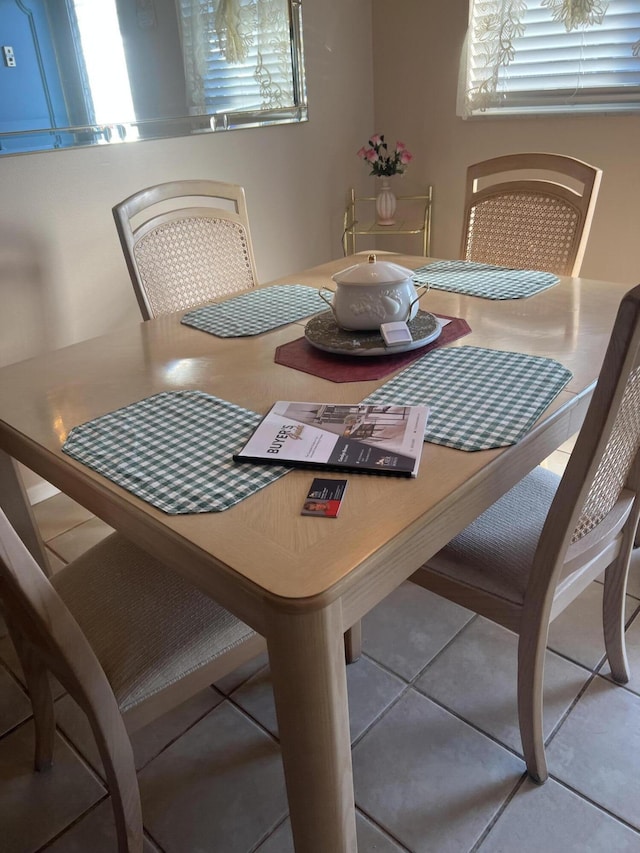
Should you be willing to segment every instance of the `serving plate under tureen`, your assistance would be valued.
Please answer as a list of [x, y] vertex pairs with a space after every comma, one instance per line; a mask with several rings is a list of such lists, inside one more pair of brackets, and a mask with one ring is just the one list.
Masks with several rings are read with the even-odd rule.
[[305, 328], [305, 338], [311, 345], [320, 350], [331, 353], [355, 356], [380, 356], [397, 354], [420, 348], [436, 340], [441, 334], [442, 326], [439, 320], [431, 313], [420, 310], [407, 324], [413, 341], [397, 346], [387, 346], [379, 330], [361, 331], [345, 330], [338, 325], [332, 311], [322, 312], [309, 320]]

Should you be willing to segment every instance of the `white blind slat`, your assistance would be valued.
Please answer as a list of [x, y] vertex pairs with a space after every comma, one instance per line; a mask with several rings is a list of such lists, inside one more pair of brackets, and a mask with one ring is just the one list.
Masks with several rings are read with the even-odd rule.
[[466, 114], [512, 109], [525, 103], [527, 112], [533, 110], [537, 104], [546, 108], [554, 103], [553, 94], [557, 93], [556, 106], [573, 103], [578, 106], [585, 106], [589, 96], [604, 109], [606, 104], [633, 103], [640, 109], [640, 58], [637, 54], [640, 43], [640, 0], [609, 0], [607, 10], [601, 23], [567, 32], [563, 22], [554, 20], [550, 9], [542, 5], [542, 0], [528, 0], [520, 19], [524, 33], [512, 37], [510, 54], [507, 60], [497, 65], [499, 39], [496, 22], [508, 4], [497, 2], [475, 2], [471, 0], [470, 41], [467, 62]]
[[[248, 13], [242, 26], [242, 35], [249, 37], [244, 41], [245, 54], [240, 61], [227, 61], [216, 34], [206, 35], [201, 44], [193, 44], [191, 18], [198, 10], [199, 0], [178, 0], [181, 15], [187, 84], [191, 87], [195, 108], [210, 114], [247, 111], [279, 107], [292, 108], [296, 106], [296, 95], [293, 84], [293, 68], [288, 21], [288, 0], [270, 0], [270, 13], [258, 16], [258, 5], [266, 0], [236, 0], [238, 10]], [[252, 31], [248, 33], [246, 21], [254, 19]], [[215, 11], [217, 2], [203, 4]]]

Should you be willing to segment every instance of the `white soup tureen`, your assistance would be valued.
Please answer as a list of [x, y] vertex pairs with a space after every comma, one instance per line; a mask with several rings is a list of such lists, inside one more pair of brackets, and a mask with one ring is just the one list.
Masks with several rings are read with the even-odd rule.
[[412, 279], [413, 271], [391, 262], [377, 260], [376, 255], [372, 253], [368, 257], [368, 261], [354, 265], [332, 276], [337, 285], [331, 301], [323, 292], [326, 288], [320, 289], [320, 297], [330, 306], [337, 324], [342, 328], [348, 330], [377, 330], [383, 323], [398, 322], [407, 322], [417, 314], [419, 297]]

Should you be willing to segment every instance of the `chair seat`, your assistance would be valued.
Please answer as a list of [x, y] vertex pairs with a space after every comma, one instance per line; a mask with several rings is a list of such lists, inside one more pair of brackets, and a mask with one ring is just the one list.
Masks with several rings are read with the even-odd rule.
[[518, 604], [522, 604], [538, 541], [561, 477], [546, 469], [538, 467], [495, 503], [451, 541], [426, 564], [429, 570], [452, 578]]
[[254, 634], [253, 630], [168, 568], [118, 534], [113, 534], [52, 577], [51, 581], [87, 637], [107, 676], [122, 712], [129, 710], [189, 673], [212, 661]]

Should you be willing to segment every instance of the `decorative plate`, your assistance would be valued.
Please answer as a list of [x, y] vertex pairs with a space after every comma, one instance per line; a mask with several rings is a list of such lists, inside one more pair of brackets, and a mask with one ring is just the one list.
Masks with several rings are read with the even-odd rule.
[[433, 314], [420, 310], [413, 319], [407, 323], [413, 339], [410, 343], [392, 347], [387, 347], [379, 330], [365, 331], [350, 331], [340, 328], [330, 310], [317, 315], [309, 320], [305, 328], [305, 337], [310, 344], [318, 349], [332, 353], [356, 356], [369, 356], [392, 355], [416, 349], [426, 345], [437, 339], [441, 334], [442, 326]]

